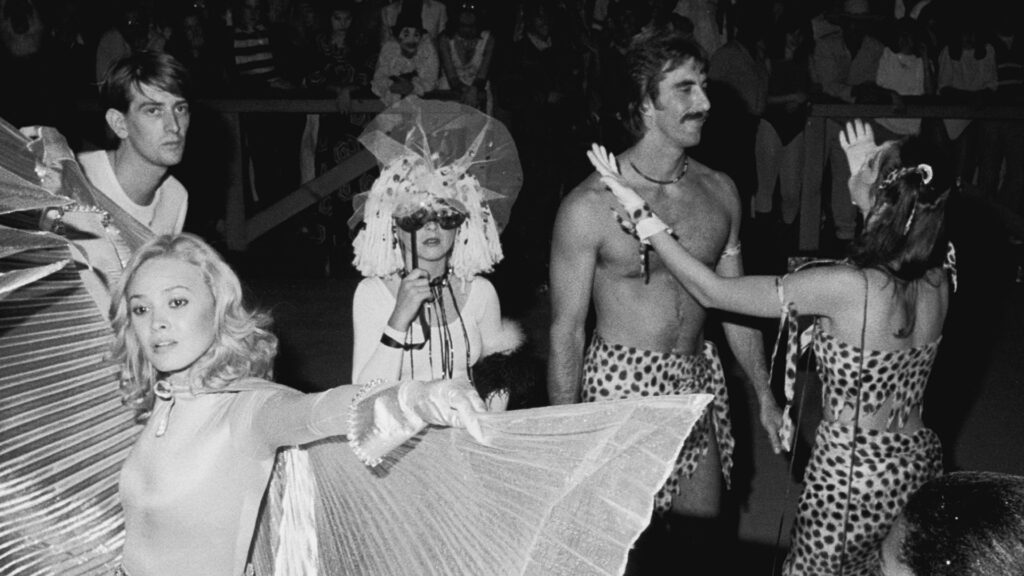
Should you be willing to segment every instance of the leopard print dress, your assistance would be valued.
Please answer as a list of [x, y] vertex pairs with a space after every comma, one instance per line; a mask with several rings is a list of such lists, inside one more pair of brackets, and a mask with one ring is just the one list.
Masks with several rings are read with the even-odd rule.
[[686, 355], [651, 351], [607, 342], [595, 333], [588, 348], [584, 364], [582, 400], [586, 402], [685, 393], [709, 393], [714, 395], [714, 399], [687, 439], [677, 459], [675, 470], [655, 497], [654, 512], [661, 515], [670, 510], [673, 497], [680, 492], [680, 478], [690, 478], [708, 451], [713, 438], [717, 443], [725, 485], [729, 488], [734, 444], [729, 417], [729, 406], [724, 371], [713, 343], [705, 341], [701, 354]]
[[[878, 547], [912, 492], [927, 481], [942, 473], [941, 445], [936, 434], [925, 427], [908, 433], [872, 430], [824, 420], [819, 426], [798, 505], [791, 547], [783, 568], [784, 575], [845, 576], [878, 574]], [[909, 349], [894, 351], [863, 350], [835, 338], [815, 323], [812, 342], [823, 389], [823, 401], [830, 412], [836, 414], [847, 408], [856, 409], [857, 403], [862, 414], [876, 413], [891, 399], [888, 425], [903, 429], [912, 410], [922, 407], [924, 393], [941, 337], [934, 342]], [[794, 356], [795, 313], [790, 326], [790, 357]]]

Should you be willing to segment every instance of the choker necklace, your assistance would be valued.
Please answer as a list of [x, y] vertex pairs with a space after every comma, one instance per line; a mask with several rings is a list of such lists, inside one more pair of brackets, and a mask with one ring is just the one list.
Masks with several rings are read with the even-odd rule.
[[643, 173], [636, 165], [633, 161], [629, 162], [633, 170], [644, 179], [652, 183], [662, 186], [671, 185], [677, 183], [686, 175], [688, 168], [688, 155], [683, 160], [683, 164], [682, 169], [678, 175], [674, 179], [666, 180], [661, 180], [653, 178]]

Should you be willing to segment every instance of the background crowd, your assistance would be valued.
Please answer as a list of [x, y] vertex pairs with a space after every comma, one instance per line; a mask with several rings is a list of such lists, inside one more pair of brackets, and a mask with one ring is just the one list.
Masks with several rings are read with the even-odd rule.
[[[107, 133], [99, 115], [82, 111], [110, 63], [135, 49], [165, 50], [186, 64], [195, 79], [193, 137], [177, 175], [194, 194], [188, 229], [215, 238], [223, 215], [226, 147], [216, 113], [202, 105], [203, 98], [382, 100], [388, 104], [407, 94], [460, 101], [486, 110], [508, 125], [517, 144], [526, 182], [506, 236], [512, 249], [504, 269], [533, 289], [544, 289], [550, 226], [560, 198], [590, 171], [583, 154], [591, 142], [600, 141], [617, 153], [633, 139], [622, 123], [629, 94], [622, 57], [632, 37], [647, 28], [665, 26], [691, 32], [711, 57], [709, 88], [714, 109], [695, 157], [733, 177], [746, 204], [751, 229], [795, 252], [801, 194], [821, 194], [824, 217], [823, 251], [839, 254], [853, 236], [857, 221], [844, 194], [846, 177], [838, 150], [826, 150], [821, 165], [803, 166], [805, 147], [834, 141], [839, 122], [815, 122], [808, 118], [809, 104], [835, 102], [893, 105], [895, 110], [918, 101], [965, 106], [1021, 103], [1024, 56], [1014, 20], [999, 2], [967, 6], [955, 0], [775, 0], [768, 2], [693, 0], [472, 0], [207, 0], [87, 2], [64, 0], [1, 0], [0, 5], [0, 70], [9, 89], [0, 94], [0, 116], [15, 125], [43, 124], [58, 127], [77, 148], [102, 147]], [[263, 114], [242, 116], [249, 159], [248, 210], [262, 208], [359, 151], [355, 138], [373, 114]], [[1014, 246], [1024, 237], [1021, 162], [1011, 161], [1024, 153], [1024, 128], [1018, 121], [941, 118], [882, 118], [873, 123], [880, 138], [922, 132], [980, 195], [997, 207]], [[350, 196], [373, 179], [364, 179], [304, 212], [273, 243], [288, 246], [290, 273], [326, 276], [352, 275], [350, 233], [344, 224], [351, 211]], [[411, 45], [398, 38], [406, 28], [417, 31]], [[769, 267], [768, 252], [748, 256]]]

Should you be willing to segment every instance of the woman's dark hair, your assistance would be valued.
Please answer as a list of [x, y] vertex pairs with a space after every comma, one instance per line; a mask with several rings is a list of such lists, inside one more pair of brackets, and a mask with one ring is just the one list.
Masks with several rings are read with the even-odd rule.
[[657, 106], [659, 91], [659, 84], [666, 74], [692, 60], [698, 69], [706, 71], [708, 63], [707, 52], [691, 37], [672, 30], [657, 28], [649, 32], [640, 34], [634, 39], [626, 56], [627, 69], [631, 79], [633, 94], [629, 104], [629, 127], [633, 133], [638, 135], [643, 133], [642, 107], [644, 102], [648, 97]]
[[899, 559], [917, 576], [998, 576], [1024, 573], [1024, 478], [1009, 474], [975, 471], [961, 471], [943, 475], [928, 482], [911, 495], [903, 511], [902, 520], [906, 533], [898, 552]]
[[899, 143], [883, 153], [879, 161], [879, 178], [872, 187], [873, 203], [865, 219], [862, 232], [851, 246], [850, 261], [861, 268], [874, 268], [886, 272], [896, 283], [896, 298], [900, 299], [904, 308], [906, 323], [896, 336], [905, 337], [913, 330], [915, 323], [916, 280], [923, 278], [929, 270], [942, 265], [947, 249], [945, 222], [945, 207], [949, 189], [933, 186], [931, 168], [924, 165], [902, 166], [899, 154], [904, 143]]

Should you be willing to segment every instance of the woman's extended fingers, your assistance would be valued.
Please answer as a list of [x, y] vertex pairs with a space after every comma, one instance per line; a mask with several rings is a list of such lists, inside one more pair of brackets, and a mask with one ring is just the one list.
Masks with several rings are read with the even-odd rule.
[[591, 149], [587, 153], [587, 157], [595, 168], [602, 176], [615, 175], [619, 175], [618, 167], [614, 155], [610, 153], [602, 146], [594, 143]]
[[873, 130], [870, 125], [859, 119], [854, 120], [846, 123], [844, 129], [840, 134], [840, 144], [845, 149], [861, 143], [867, 143], [874, 144], [874, 139]]

